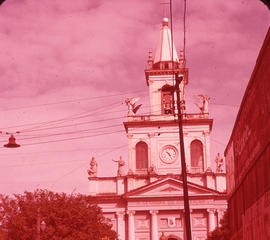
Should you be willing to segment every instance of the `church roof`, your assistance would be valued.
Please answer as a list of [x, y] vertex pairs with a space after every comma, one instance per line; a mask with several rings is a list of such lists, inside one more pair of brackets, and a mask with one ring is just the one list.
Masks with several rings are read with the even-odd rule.
[[168, 18], [163, 18], [162, 27], [160, 31], [160, 35], [159, 38], [158, 43], [155, 54], [154, 63], [162, 62], [166, 61], [164, 62], [172, 61], [172, 47], [171, 47], [173, 44], [173, 58], [174, 62], [179, 62], [179, 61], [176, 50], [174, 44], [175, 43], [171, 44], [171, 32], [168, 26]]

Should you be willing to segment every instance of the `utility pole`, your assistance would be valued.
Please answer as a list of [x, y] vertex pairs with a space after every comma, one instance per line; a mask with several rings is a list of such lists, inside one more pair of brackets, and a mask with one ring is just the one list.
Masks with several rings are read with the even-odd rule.
[[186, 169], [185, 152], [184, 147], [183, 126], [183, 117], [182, 110], [183, 110], [181, 105], [182, 103], [180, 97], [180, 91], [179, 86], [181, 82], [182, 80], [183, 82], [183, 75], [181, 74], [177, 74], [176, 72], [175, 77], [176, 81], [175, 85], [175, 89], [177, 97], [177, 108], [178, 116], [179, 134], [180, 146], [181, 158], [182, 176], [183, 184], [184, 204], [185, 218], [186, 238], [188, 240], [192, 240], [191, 229], [190, 218], [190, 214], [189, 199], [188, 195], [187, 178]]

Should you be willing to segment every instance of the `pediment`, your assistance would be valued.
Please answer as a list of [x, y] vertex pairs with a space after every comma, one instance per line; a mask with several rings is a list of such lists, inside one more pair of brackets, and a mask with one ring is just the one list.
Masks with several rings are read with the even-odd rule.
[[[183, 196], [183, 185], [182, 181], [175, 179], [171, 178], [167, 178], [165, 179], [159, 180], [139, 188], [133, 190], [127, 193], [125, 196], [129, 198], [152, 197], [172, 197]], [[217, 192], [199, 185], [191, 183], [188, 183], [188, 188], [189, 196], [204, 196], [217, 195]]]

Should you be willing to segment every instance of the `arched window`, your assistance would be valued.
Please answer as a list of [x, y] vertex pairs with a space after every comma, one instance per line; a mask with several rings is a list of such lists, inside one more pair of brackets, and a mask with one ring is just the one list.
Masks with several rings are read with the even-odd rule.
[[174, 112], [174, 99], [173, 95], [174, 91], [173, 92], [173, 87], [169, 85], [164, 85], [161, 90], [161, 97], [162, 113], [165, 114], [173, 114]]
[[196, 140], [192, 141], [190, 146], [191, 164], [191, 171], [195, 172], [199, 172], [203, 170], [203, 145], [200, 140]]
[[146, 143], [141, 141], [136, 144], [136, 169], [147, 169], [148, 165], [148, 147]]

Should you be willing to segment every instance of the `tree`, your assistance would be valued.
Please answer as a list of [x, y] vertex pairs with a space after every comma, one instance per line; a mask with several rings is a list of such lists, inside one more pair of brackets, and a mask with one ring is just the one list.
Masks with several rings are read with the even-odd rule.
[[231, 235], [230, 232], [228, 218], [228, 214], [229, 213], [225, 212], [223, 217], [220, 221], [220, 227], [216, 227], [212, 232], [208, 234], [208, 236], [207, 240], [229, 240]]
[[33, 193], [27, 192], [21, 195], [16, 194], [12, 197], [0, 195], [0, 232], [4, 231], [8, 232], [8, 240], [31, 240], [35, 239], [37, 232], [37, 224], [38, 212], [40, 212], [40, 220], [46, 222], [46, 229], [41, 232], [42, 240], [87, 240], [92, 239], [99, 240], [106, 237], [111, 240], [117, 239], [117, 233], [111, 229], [112, 226], [108, 220], [104, 217], [100, 208], [92, 202], [91, 198], [80, 194], [72, 195], [68, 195], [64, 193], [56, 193], [46, 190], [37, 190]]

